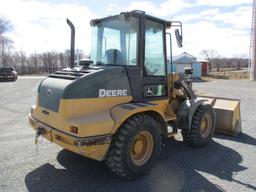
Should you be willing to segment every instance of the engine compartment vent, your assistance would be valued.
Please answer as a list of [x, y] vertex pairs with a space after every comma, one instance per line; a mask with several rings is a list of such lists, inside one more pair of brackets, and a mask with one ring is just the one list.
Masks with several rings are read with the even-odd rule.
[[59, 70], [54, 73], [50, 75], [49, 76], [49, 77], [54, 78], [63, 79], [74, 80], [79, 78], [83, 76], [96, 71], [100, 69], [98, 68], [92, 68], [86, 69], [80, 68], [82, 69], [65, 69]]

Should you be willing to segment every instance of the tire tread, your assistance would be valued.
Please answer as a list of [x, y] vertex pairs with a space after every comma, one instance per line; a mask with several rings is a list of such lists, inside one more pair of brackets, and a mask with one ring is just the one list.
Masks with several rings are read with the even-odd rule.
[[[117, 132], [113, 137], [108, 153], [106, 157], [106, 163], [110, 170], [116, 174], [117, 175], [129, 180], [138, 178], [142, 175], [146, 174], [149, 170], [145, 171], [145, 173], [140, 173], [134, 174], [131, 170], [130, 171], [126, 163], [126, 152], [124, 149], [130, 135], [139, 125], [140, 127], [142, 123], [146, 126], [152, 126], [159, 130], [159, 132], [161, 128], [159, 123], [152, 116], [145, 114], [139, 114], [130, 118], [121, 126]], [[161, 155], [160, 154], [161, 148], [161, 137], [158, 144], [159, 148], [157, 156]], [[154, 166], [152, 165], [153, 166], [148, 166], [150, 167]], [[160, 131], [159, 134], [160, 136]]]

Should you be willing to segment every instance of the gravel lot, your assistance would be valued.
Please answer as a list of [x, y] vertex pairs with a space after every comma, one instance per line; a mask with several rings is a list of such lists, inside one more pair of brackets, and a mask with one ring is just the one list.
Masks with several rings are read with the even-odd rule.
[[174, 191], [230, 191], [234, 192], [247, 191], [256, 191], [256, 118], [255, 114], [256, 106], [256, 82], [219, 80], [211, 82], [194, 83], [195, 90], [204, 90], [214, 95], [227, 97], [242, 98], [241, 109], [243, 133], [236, 137], [231, 137], [220, 135], [215, 135], [214, 142], [207, 147], [200, 149], [195, 149], [183, 144], [179, 138], [176, 140], [164, 140], [164, 145], [159, 162], [150, 174], [144, 178], [137, 181], [127, 182], [113, 175], [107, 168], [104, 163], [91, 160], [69, 152], [45, 140], [39, 146], [39, 153], [37, 154], [34, 142], [34, 133], [27, 121], [27, 116], [30, 110], [30, 106], [35, 103], [37, 87], [41, 79], [37, 77], [20, 77], [17, 82], [0, 82], [0, 145], [2, 146], [0, 150], [0, 191], [88, 191], [143, 191], [147, 192], [152, 191], [166, 191], [170, 192]]

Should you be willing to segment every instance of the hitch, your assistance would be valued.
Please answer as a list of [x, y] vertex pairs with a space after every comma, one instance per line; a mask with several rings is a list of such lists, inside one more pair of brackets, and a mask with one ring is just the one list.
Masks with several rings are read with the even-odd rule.
[[[46, 132], [44, 128], [40, 127], [38, 127], [35, 134], [35, 141], [34, 141], [36, 145], [36, 150], [38, 156], [38, 139], [40, 135], [46, 134]], [[42, 138], [43, 140], [43, 137]]]
[[38, 144], [38, 140], [39, 136], [45, 134], [46, 132], [44, 128], [40, 127], [38, 127], [35, 134], [35, 144]]

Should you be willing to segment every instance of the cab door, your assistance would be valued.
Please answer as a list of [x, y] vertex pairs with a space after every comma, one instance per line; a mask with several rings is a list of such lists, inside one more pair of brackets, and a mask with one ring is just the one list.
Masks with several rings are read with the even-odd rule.
[[165, 24], [157, 20], [145, 18], [144, 23], [145, 34], [144, 38], [145, 40], [144, 55], [143, 78], [142, 85], [143, 89], [143, 93], [142, 100], [145, 101], [152, 100], [156, 100], [168, 98], [167, 79], [167, 63], [166, 59], [165, 30]]

